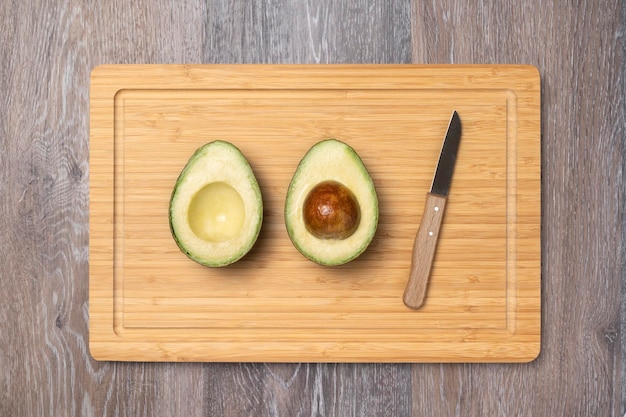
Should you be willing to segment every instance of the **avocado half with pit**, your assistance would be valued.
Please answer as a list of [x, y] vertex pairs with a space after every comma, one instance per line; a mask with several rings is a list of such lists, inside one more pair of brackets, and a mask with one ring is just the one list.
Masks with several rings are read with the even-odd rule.
[[202, 265], [213, 267], [229, 265], [243, 257], [253, 246], [259, 234], [263, 216], [263, 206], [260, 188], [249, 162], [238, 148], [229, 142], [221, 141], [214, 141], [204, 145], [195, 151], [178, 177], [171, 196], [169, 208], [169, 219], [171, 232], [180, 250], [193, 260]]
[[285, 221], [288, 234], [293, 244], [304, 256], [321, 265], [333, 266], [347, 263], [362, 254], [372, 241], [378, 225], [378, 199], [374, 184], [365, 166], [355, 150], [345, 143], [335, 139], [329, 139], [316, 143], [303, 157], [294, 174], [288, 189], [285, 206]]

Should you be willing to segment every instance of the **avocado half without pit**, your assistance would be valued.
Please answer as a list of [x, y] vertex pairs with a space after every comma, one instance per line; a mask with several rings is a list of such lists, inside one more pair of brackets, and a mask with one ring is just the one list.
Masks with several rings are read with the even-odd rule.
[[303, 157], [294, 174], [288, 189], [285, 206], [285, 221], [288, 234], [293, 244], [304, 256], [321, 265], [332, 266], [344, 264], [358, 257], [370, 244], [375, 234], [378, 223], [378, 201], [374, 184], [364, 164], [354, 149], [348, 145], [335, 139], [329, 139], [317, 143]]
[[171, 232], [180, 250], [193, 260], [202, 265], [213, 267], [229, 265], [243, 257], [253, 246], [259, 234], [263, 216], [263, 206], [260, 188], [250, 165], [239, 149], [231, 143], [223, 141], [215, 141], [202, 146], [194, 152], [178, 177], [171, 196], [169, 210], [169, 219]]

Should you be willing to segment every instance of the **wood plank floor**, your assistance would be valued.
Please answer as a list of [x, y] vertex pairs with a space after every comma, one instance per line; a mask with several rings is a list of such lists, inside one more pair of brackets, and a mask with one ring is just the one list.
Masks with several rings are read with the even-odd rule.
[[[339, 2], [328, 0], [265, 1], [184, 0], [180, 2], [158, 0], [90, 2], [75, 0], [0, 2], [0, 319], [0, 415], [5, 416], [515, 416], [623, 416], [626, 411], [626, 393], [623, 382], [626, 370], [624, 242], [624, 183], [626, 108], [626, 2], [611, 0], [591, 0], [575, 2], [506, 0], [473, 2], [403, 0]], [[89, 71], [102, 63], [411, 63], [503, 63], [536, 65], [542, 76], [542, 309], [542, 354], [531, 364], [217, 364], [96, 362], [88, 353]]]

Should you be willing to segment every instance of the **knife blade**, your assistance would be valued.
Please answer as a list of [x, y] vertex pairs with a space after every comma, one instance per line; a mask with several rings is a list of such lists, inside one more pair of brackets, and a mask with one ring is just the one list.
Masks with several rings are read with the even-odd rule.
[[431, 185], [431, 190], [427, 193], [423, 216], [415, 239], [412, 256], [411, 269], [408, 282], [404, 291], [403, 300], [404, 304], [410, 308], [417, 309], [423, 305], [434, 258], [440, 230], [449, 192], [461, 137], [461, 120], [456, 110], [452, 114], [442, 146], [438, 162]]

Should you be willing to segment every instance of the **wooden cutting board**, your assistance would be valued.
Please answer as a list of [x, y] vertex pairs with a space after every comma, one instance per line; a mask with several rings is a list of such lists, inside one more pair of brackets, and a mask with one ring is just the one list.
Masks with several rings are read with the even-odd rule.
[[[540, 77], [535, 67], [511, 65], [108, 65], [95, 68], [91, 75], [90, 118], [90, 351], [99, 360], [145, 361], [385, 362], [523, 362], [533, 360], [540, 351], [541, 272], [540, 229]], [[215, 139], [230, 141], [242, 150], [256, 173], [264, 197], [264, 225], [256, 245], [246, 257], [227, 268], [210, 269], [195, 264], [179, 251], [168, 230], [168, 202], [175, 180], [195, 148]], [[300, 159], [313, 144], [326, 138], [338, 138], [357, 150], [374, 180], [380, 204], [380, 219], [376, 236], [367, 251], [355, 261], [339, 267], [322, 267], [307, 260], [292, 246], [284, 227], [283, 209], [287, 187]], [[419, 310], [408, 309], [401, 300], [409, 272], [412, 247], [451, 112], [457, 110], [462, 120], [463, 134], [425, 305]]]

